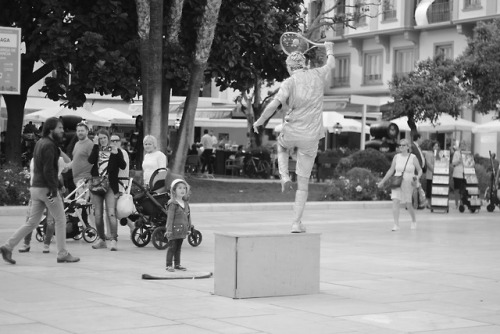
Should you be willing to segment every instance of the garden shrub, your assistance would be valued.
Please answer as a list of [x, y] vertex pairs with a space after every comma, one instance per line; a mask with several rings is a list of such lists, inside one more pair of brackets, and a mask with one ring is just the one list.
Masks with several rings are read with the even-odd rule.
[[11, 205], [27, 205], [30, 199], [29, 184], [30, 175], [28, 169], [8, 164], [0, 168], [0, 206]]
[[336, 171], [336, 175], [344, 175], [351, 169], [356, 167], [369, 169], [371, 171], [377, 174], [382, 175], [387, 172], [391, 165], [391, 163], [381, 151], [370, 149], [362, 150], [358, 151], [345, 158], [342, 158], [337, 166]]
[[386, 200], [390, 199], [390, 192], [387, 188], [383, 189], [378, 189], [377, 184], [380, 180], [380, 178], [373, 174], [370, 170], [363, 168], [356, 167], [348, 171], [345, 175], [333, 180], [328, 188], [325, 198], [326, 200], [339, 201], [356, 201], [379, 200]]

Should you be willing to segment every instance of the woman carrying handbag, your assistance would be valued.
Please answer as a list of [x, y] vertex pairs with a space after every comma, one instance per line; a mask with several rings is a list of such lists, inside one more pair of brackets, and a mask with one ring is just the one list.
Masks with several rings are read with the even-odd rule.
[[[392, 210], [393, 210], [394, 225], [392, 231], [399, 231], [399, 222], [400, 204], [406, 204], [406, 207], [412, 219], [411, 229], [416, 229], [416, 218], [414, 209], [412, 205], [412, 198], [413, 190], [416, 180], [419, 180], [422, 175], [422, 170], [418, 161], [415, 155], [410, 153], [411, 147], [406, 139], [401, 139], [399, 146], [400, 152], [394, 156], [391, 166], [382, 180], [378, 183], [378, 187], [381, 189], [387, 180], [391, 179], [391, 198], [393, 202]], [[415, 175], [415, 171], [417, 171], [417, 175]]]
[[91, 172], [92, 177], [89, 188], [92, 194], [92, 200], [95, 212], [95, 223], [99, 238], [96, 241], [92, 246], [93, 249], [107, 248], [103, 217], [104, 211], [104, 201], [106, 204], [106, 209], [111, 231], [111, 244], [110, 251], [117, 251], [117, 229], [116, 206], [116, 201], [119, 196], [118, 174], [120, 169], [125, 169], [126, 165], [122, 151], [119, 149], [120, 145], [120, 140], [114, 141], [110, 141], [110, 136], [107, 130], [102, 129], [97, 132], [98, 140], [98, 144], [95, 144], [91, 154], [88, 159], [88, 162], [93, 165]]

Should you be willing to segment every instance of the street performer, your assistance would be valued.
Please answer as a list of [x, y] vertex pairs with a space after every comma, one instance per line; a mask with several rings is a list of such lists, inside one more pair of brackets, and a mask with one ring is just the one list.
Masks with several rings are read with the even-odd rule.
[[259, 119], [253, 124], [254, 130], [258, 134], [258, 127], [263, 125], [273, 114], [280, 105], [288, 107], [284, 118], [283, 127], [278, 139], [278, 164], [282, 188], [282, 192], [293, 190], [288, 168], [289, 150], [297, 147], [297, 190], [295, 195], [294, 214], [291, 233], [305, 233], [305, 227], [301, 220], [308, 194], [308, 185], [318, 148], [319, 140], [324, 137], [323, 116], [322, 118], [324, 90], [329, 74], [335, 67], [335, 60], [333, 54], [333, 43], [325, 42], [327, 61], [324, 66], [312, 69], [306, 68], [306, 59], [303, 53], [294, 50], [287, 58], [286, 64], [290, 77], [283, 82], [278, 92], [266, 108]]

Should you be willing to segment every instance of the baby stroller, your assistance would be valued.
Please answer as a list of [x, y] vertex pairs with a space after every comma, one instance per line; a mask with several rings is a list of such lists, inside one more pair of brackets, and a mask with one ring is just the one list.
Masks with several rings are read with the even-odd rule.
[[498, 189], [498, 175], [500, 171], [500, 165], [498, 170], [496, 172], [495, 169], [494, 160], [494, 156], [490, 150], [489, 155], [490, 155], [491, 171], [490, 184], [488, 188], [486, 189], [484, 198], [490, 201], [486, 208], [488, 212], [492, 212], [495, 210], [495, 206], [500, 206], [500, 201]]
[[[92, 204], [88, 203], [84, 196], [86, 196], [89, 190], [87, 188], [78, 195], [74, 196], [78, 192], [86, 185], [82, 183], [74, 190], [63, 199], [64, 205], [64, 210], [66, 217], [66, 238], [69, 239], [79, 240], [83, 237], [84, 240], [89, 243], [93, 243], [97, 238], [97, 230], [81, 217], [81, 210], [86, 210], [89, 214]], [[45, 216], [42, 220], [36, 230], [36, 238], [39, 242], [43, 242], [47, 227], [47, 219]]]
[[[152, 240], [155, 248], [160, 249], [165, 249], [168, 242], [164, 237], [167, 214], [166, 205], [170, 199], [170, 195], [165, 184], [165, 180], [169, 171], [165, 168], [160, 168], [153, 173], [150, 180], [150, 188], [147, 189], [133, 180], [129, 185], [134, 187], [132, 193], [137, 212], [127, 217], [134, 222], [135, 227], [131, 235], [132, 242], [138, 247], [144, 247]], [[190, 233], [194, 236], [188, 242], [195, 247], [201, 243], [202, 238], [201, 233], [193, 228], [194, 232]]]

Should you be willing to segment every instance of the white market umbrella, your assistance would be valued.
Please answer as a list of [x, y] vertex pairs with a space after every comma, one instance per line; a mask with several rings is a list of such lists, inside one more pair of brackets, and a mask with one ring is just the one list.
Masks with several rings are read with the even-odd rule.
[[[346, 118], [341, 114], [337, 112], [323, 112], [323, 125], [326, 130], [331, 133], [335, 131], [333, 128], [338, 122], [342, 127], [342, 132], [356, 132], [361, 133], [362, 126], [361, 122], [351, 119]], [[281, 132], [283, 125], [279, 124], [274, 127], [274, 132]], [[369, 133], [369, 126], [365, 125], [365, 129], [366, 133]]]
[[428, 120], [421, 122], [417, 123], [419, 131], [424, 132], [434, 132], [457, 131], [471, 131], [477, 124], [477, 123], [460, 118], [459, 117], [455, 119], [454, 117], [448, 114], [442, 113], [434, 123], [432, 123]]
[[135, 125], [136, 120], [133, 116], [129, 114], [113, 108], [104, 108], [104, 109], [93, 111], [92, 113], [109, 121], [113, 124], [130, 125]]
[[471, 129], [473, 133], [491, 133], [500, 132], [500, 120], [497, 119], [489, 122], [478, 125]]
[[48, 108], [46, 109], [40, 110], [25, 116], [25, 120], [30, 121], [43, 122], [47, 119], [51, 117], [72, 116], [78, 116], [85, 120], [88, 124], [98, 126], [102, 126], [109, 127], [112, 123], [104, 118], [98, 116], [83, 108], [77, 108], [76, 110], [67, 108]]

